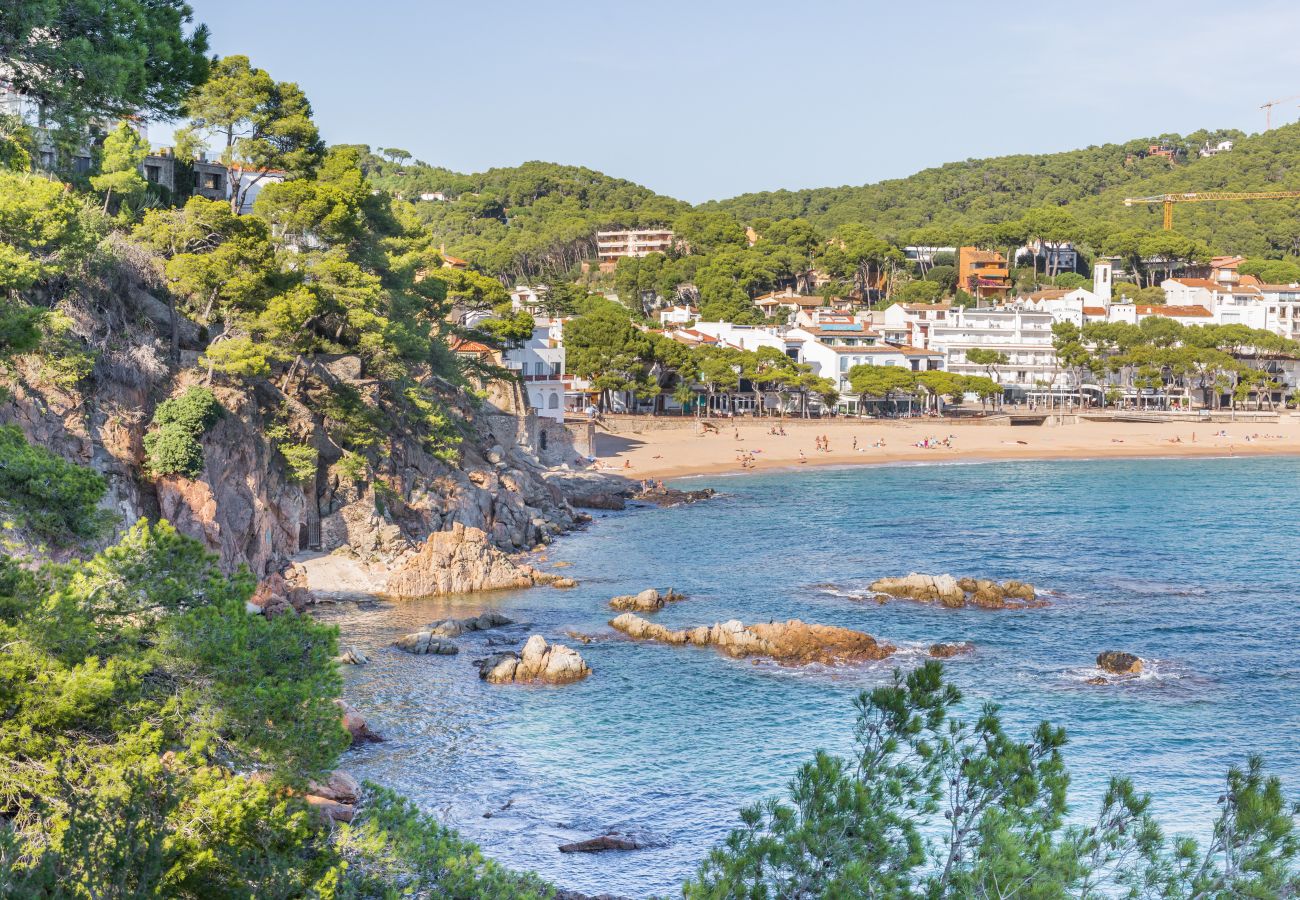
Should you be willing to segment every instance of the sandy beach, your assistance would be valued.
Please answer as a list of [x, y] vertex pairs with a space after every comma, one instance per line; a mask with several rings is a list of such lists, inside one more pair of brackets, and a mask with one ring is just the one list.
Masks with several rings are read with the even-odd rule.
[[[822, 465], [926, 463], [966, 460], [1167, 457], [1221, 457], [1300, 454], [1300, 417], [1284, 414], [1275, 422], [1183, 422], [1155, 423], [1082, 421], [1070, 424], [1031, 426], [994, 425], [938, 420], [785, 420], [785, 436], [770, 434], [774, 419], [714, 420], [720, 431], [702, 434], [693, 422], [674, 428], [619, 429], [618, 433], [598, 432], [596, 439], [597, 466], [636, 478], [671, 478], [692, 475]], [[829, 451], [817, 450], [817, 436], [827, 436]]]

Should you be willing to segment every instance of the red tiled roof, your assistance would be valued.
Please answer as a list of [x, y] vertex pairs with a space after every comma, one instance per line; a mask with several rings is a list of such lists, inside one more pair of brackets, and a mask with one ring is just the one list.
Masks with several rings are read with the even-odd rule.
[[1094, 316], [1107, 316], [1107, 311], [1105, 307], [1093, 306], [1085, 306], [1081, 309], [1085, 315]]

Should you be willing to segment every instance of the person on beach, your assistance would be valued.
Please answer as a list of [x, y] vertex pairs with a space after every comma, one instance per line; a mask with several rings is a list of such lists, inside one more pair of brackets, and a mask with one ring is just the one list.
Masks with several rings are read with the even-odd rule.
[[858, 448], [858, 440], [855, 434], [852, 439], [852, 450], [857, 452]]
[[806, 464], [807, 460], [803, 450], [799, 449], [799, 464]]

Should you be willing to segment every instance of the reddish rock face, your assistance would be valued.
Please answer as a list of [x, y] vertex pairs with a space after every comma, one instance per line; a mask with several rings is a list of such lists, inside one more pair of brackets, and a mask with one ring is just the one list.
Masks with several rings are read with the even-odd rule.
[[384, 592], [395, 597], [421, 597], [441, 594], [524, 588], [558, 581], [558, 577], [515, 562], [495, 546], [484, 531], [457, 523], [449, 530], [432, 533], [417, 552], [408, 558], [387, 580]]

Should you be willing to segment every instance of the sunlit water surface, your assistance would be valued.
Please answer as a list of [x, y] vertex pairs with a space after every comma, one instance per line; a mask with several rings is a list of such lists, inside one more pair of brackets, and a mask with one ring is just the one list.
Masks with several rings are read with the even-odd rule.
[[[671, 893], [736, 822], [738, 807], [778, 792], [815, 748], [851, 751], [854, 695], [886, 679], [893, 665], [914, 666], [929, 642], [969, 640], [979, 649], [947, 666], [972, 708], [992, 698], [1020, 733], [1045, 717], [1068, 728], [1073, 804], [1079, 817], [1093, 810], [1109, 775], [1126, 772], [1155, 795], [1158, 817], [1172, 831], [1202, 832], [1212, 815], [1220, 773], [1249, 752], [1262, 752], [1293, 794], [1300, 792], [1300, 649], [1297, 645], [1300, 459], [1029, 462], [813, 470], [684, 481], [720, 489], [719, 499], [696, 506], [599, 514], [588, 530], [561, 538], [546, 554], [582, 585], [388, 605], [342, 605], [324, 615], [340, 625], [343, 641], [371, 654], [368, 667], [346, 667], [346, 695], [389, 740], [350, 753], [346, 768], [407, 794], [512, 867], [535, 870], [564, 887], [639, 897]], [[793, 617], [865, 630], [905, 648], [895, 662], [798, 670], [726, 658], [711, 650], [613, 640], [607, 599], [651, 586], [674, 587], [690, 596], [656, 617], [673, 627], [737, 618], [750, 622]], [[1050, 608], [1007, 612], [936, 609], [917, 604], [863, 602], [871, 579], [912, 571], [1026, 579], [1052, 592]], [[493, 639], [560, 638], [570, 629], [610, 637], [578, 648], [595, 673], [583, 682], [558, 688], [483, 684], [471, 663]], [[474, 614], [496, 608], [524, 625], [462, 638], [459, 657], [416, 657], [388, 648], [393, 638], [438, 618]], [[1098, 651], [1129, 650], [1148, 660], [1148, 675], [1118, 687], [1087, 685]], [[612, 829], [640, 834], [659, 845], [638, 852], [566, 855], [556, 845]]]

